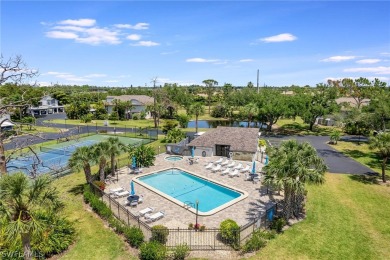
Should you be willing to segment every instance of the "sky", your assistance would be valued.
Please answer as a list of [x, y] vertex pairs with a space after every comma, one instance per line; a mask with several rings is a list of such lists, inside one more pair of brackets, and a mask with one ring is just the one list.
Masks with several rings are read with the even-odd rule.
[[183, 85], [199, 84], [208, 79], [216, 80], [220, 86], [229, 83], [235, 86], [245, 86], [251, 81], [256, 87], [259, 70], [259, 85], [276, 86], [307, 85], [314, 86], [319, 83], [326, 83], [328, 79], [356, 78], [363, 77], [380, 80], [390, 83], [390, 1], [123, 1], [18, 1], [2, 0], [0, 4], [0, 50], [5, 60], [16, 55], [21, 55], [30, 68], [40, 70], [36, 81], [42, 86], [58, 84], [122, 87], [137, 86], [153, 86], [152, 80], [157, 78], [157, 85], [168, 83]]

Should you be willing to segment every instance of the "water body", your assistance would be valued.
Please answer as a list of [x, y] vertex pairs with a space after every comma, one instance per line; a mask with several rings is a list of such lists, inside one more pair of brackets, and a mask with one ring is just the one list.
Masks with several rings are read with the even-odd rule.
[[[242, 127], [247, 127], [249, 122], [245, 121], [237, 121], [217, 120], [198, 120], [198, 128], [215, 128], [218, 126]], [[250, 127], [253, 127], [266, 129], [267, 127], [268, 126], [264, 123], [258, 122], [251, 122]], [[195, 128], [196, 126], [195, 127], [196, 122], [194, 121], [190, 121], [187, 126], [189, 128]]]

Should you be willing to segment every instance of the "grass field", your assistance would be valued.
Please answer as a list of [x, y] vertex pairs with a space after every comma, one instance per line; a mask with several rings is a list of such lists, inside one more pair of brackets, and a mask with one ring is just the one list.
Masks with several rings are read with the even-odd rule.
[[378, 259], [389, 259], [390, 253], [390, 206], [388, 202], [390, 198], [390, 188], [383, 185], [370, 185], [354, 180], [348, 175], [327, 174], [325, 184], [321, 186], [312, 186], [308, 188], [307, 218], [300, 223], [296, 224], [272, 241], [252, 259]]
[[343, 132], [341, 128], [330, 126], [315, 125], [313, 128], [313, 132], [309, 130], [309, 125], [303, 122], [303, 121], [300, 117], [296, 117], [296, 119], [287, 119], [283, 118], [278, 120], [276, 124], [276, 131], [279, 133], [287, 135], [319, 135], [323, 136], [330, 135], [334, 130], [338, 130], [342, 133]]

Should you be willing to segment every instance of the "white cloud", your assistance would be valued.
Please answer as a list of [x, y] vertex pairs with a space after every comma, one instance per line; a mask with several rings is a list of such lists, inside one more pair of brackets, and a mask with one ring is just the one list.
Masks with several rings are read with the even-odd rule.
[[324, 59], [320, 60], [323, 62], [340, 62], [354, 59], [357, 57], [355, 56], [334, 56]]
[[390, 56], [390, 53], [388, 52], [383, 52], [379, 54], [385, 56]]
[[68, 31], [85, 32], [87, 28], [83, 27], [75, 26], [66, 25], [63, 25], [59, 26], [55, 26], [51, 28], [55, 30]]
[[72, 32], [54, 31], [50, 31], [46, 33], [46, 36], [50, 38], [65, 39], [77, 39], [78, 37], [78, 35]]
[[121, 29], [129, 29], [140, 30], [144, 30], [149, 29], [149, 24], [147, 23], [138, 23], [134, 25], [126, 24], [115, 24], [114, 26]]
[[262, 38], [261, 37], [260, 41], [269, 43], [272, 42], [280, 42], [293, 41], [297, 39], [297, 37], [289, 33], [282, 33], [284, 34], [280, 34], [268, 37]]
[[159, 43], [151, 41], [140, 41], [134, 44], [131, 45], [136, 46], [143, 46], [148, 47], [161, 45]]
[[118, 80], [107, 80], [103, 82], [110, 83], [116, 83], [120, 81]]
[[89, 74], [83, 77], [90, 78], [94, 78], [105, 77], [108, 75], [104, 74], [100, 74], [97, 73], [93, 74]]
[[60, 24], [69, 25], [78, 26], [87, 27], [94, 26], [96, 22], [96, 20], [92, 19], [80, 19], [76, 20], [68, 19], [69, 20], [64, 20], [57, 23]]
[[356, 61], [356, 63], [361, 64], [372, 64], [377, 63], [381, 61], [380, 59], [364, 59]]
[[246, 62], [252, 62], [255, 60], [251, 59], [242, 59], [240, 60], [238, 61], [243, 63]]
[[126, 39], [131, 40], [137, 41], [141, 39], [141, 35], [135, 34], [131, 34], [130, 36], [129, 34], [126, 38]]
[[375, 81], [373, 80], [377, 79], [381, 81], [389, 81], [390, 79], [389, 77], [368, 77], [366, 78], [372, 81]]
[[196, 58], [190, 58], [185, 60], [187, 61], [186, 62], [202, 63], [210, 63], [216, 62], [220, 61], [216, 59], [212, 59]]
[[346, 72], [365, 73], [383, 74], [390, 74], [390, 67], [378, 66], [380, 67], [373, 67], [349, 68], [343, 70]]

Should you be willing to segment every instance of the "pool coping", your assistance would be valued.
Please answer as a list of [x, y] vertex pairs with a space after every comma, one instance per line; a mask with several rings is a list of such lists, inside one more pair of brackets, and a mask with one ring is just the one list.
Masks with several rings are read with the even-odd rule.
[[[200, 216], [208, 216], [212, 215], [229, 207], [245, 199], [249, 196], [249, 193], [231, 186], [214, 180], [182, 168], [178, 167], [168, 167], [160, 170], [149, 173], [144, 174], [134, 177], [132, 180], [136, 183], [146, 188], [168, 200], [173, 202], [178, 205]], [[159, 190], [156, 189], [140, 180], [138, 179], [140, 178], [160, 172], [168, 170], [175, 169], [184, 171], [197, 177], [208, 181], [224, 187], [228, 188], [241, 194], [239, 197], [234, 199], [215, 208], [209, 211], [204, 212], [198, 210], [198, 214], [195, 209], [176, 199]]]

